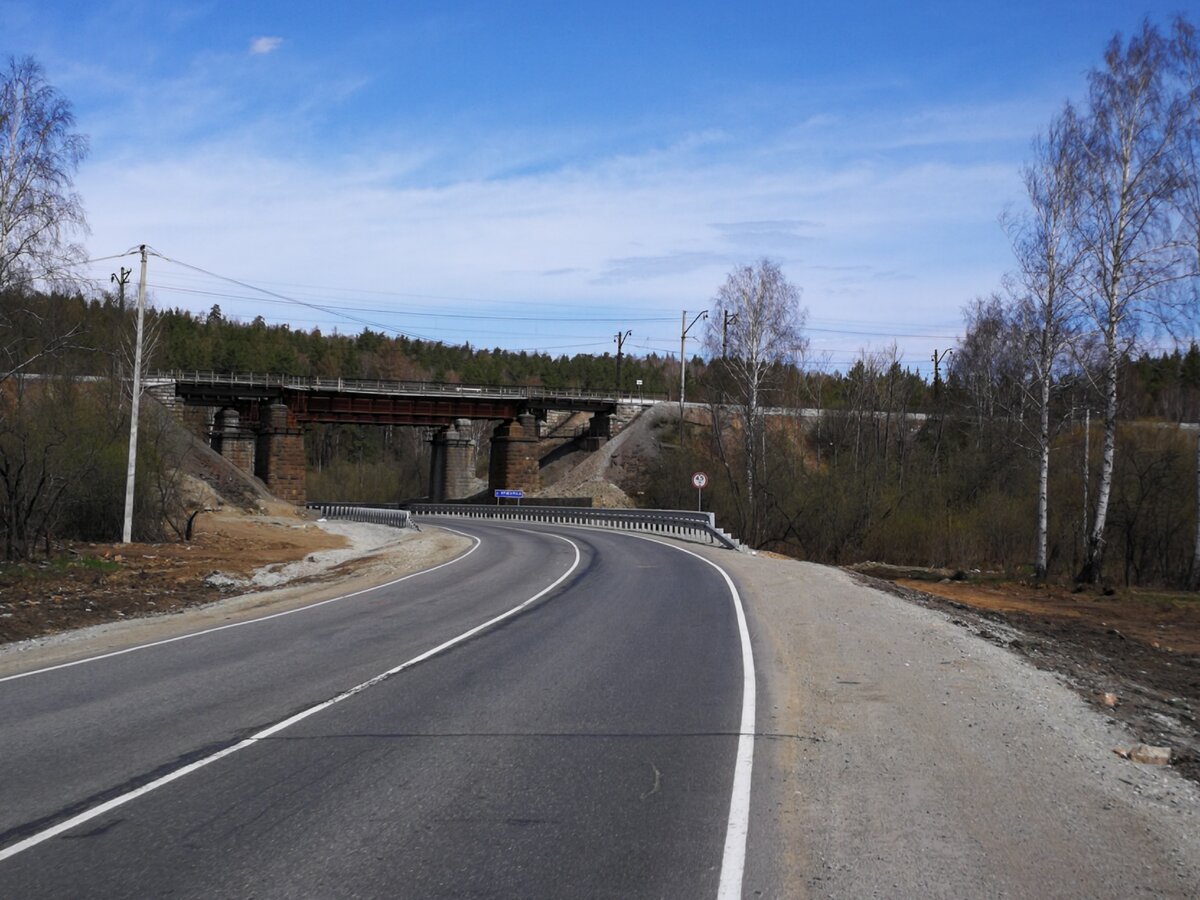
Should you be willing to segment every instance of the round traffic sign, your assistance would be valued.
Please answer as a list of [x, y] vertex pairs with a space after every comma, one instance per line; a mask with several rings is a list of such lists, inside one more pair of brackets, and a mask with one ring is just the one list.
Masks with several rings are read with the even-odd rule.
[[691, 479], [692, 485], [698, 489], [702, 489], [707, 485], [708, 477], [706, 473], [698, 471], [692, 474]]

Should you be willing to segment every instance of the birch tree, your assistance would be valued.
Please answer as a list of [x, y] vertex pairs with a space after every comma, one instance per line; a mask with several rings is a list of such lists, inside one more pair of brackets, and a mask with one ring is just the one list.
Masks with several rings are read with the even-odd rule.
[[762, 408], [765, 394], [775, 383], [783, 367], [797, 363], [805, 346], [802, 330], [807, 313], [800, 307], [800, 291], [789, 282], [775, 262], [763, 258], [755, 266], [746, 265], [733, 269], [715, 296], [706, 328], [705, 345], [712, 358], [723, 357], [721, 364], [728, 378], [730, 396], [726, 399], [736, 410], [742, 439], [745, 503], [742, 512], [744, 537], [755, 546], [761, 538], [760, 484], [765, 468], [764, 452], [765, 436]]
[[70, 240], [75, 233], [87, 232], [81, 199], [73, 190], [73, 176], [87, 152], [87, 138], [73, 131], [74, 117], [69, 103], [45, 79], [42, 69], [32, 58], [10, 58], [0, 73], [0, 289], [26, 289], [38, 282], [53, 284], [72, 281], [69, 266], [85, 258], [82, 248]]
[[1087, 115], [1083, 121], [1080, 166], [1080, 212], [1077, 230], [1083, 253], [1079, 297], [1084, 313], [1094, 325], [1104, 352], [1099, 386], [1103, 396], [1103, 444], [1092, 527], [1086, 543], [1079, 581], [1092, 584], [1101, 578], [1105, 545], [1105, 529], [1113, 479], [1117, 425], [1119, 371], [1122, 358], [1129, 350], [1162, 288], [1177, 276], [1169, 212], [1177, 186], [1172, 157], [1179, 121], [1178, 111], [1165, 90], [1167, 44], [1155, 28], [1146, 23], [1126, 44], [1115, 36], [1105, 51], [1103, 67], [1090, 75]]
[[[1194, 319], [1200, 306], [1200, 46], [1195, 27], [1185, 19], [1179, 18], [1174, 22], [1171, 46], [1173, 68], [1182, 115], [1176, 151], [1176, 164], [1180, 179], [1177, 204], [1180, 242], [1185, 251], [1184, 265], [1187, 277], [1181, 289], [1190, 306]], [[1197, 520], [1188, 585], [1192, 589], [1200, 588], [1200, 435], [1196, 447], [1196, 492]]]
[[[56, 328], [52, 309], [35, 301], [35, 287], [73, 281], [70, 266], [83, 258], [83, 250], [70, 240], [75, 233], [87, 230], [81, 202], [73, 190], [73, 176], [87, 149], [86, 139], [73, 131], [74, 119], [68, 102], [46, 81], [38, 63], [28, 57], [10, 60], [0, 70], [0, 529], [6, 558], [27, 554], [38, 538], [48, 534], [64, 494], [73, 482], [65, 456], [76, 450], [88, 455], [96, 449], [69, 433], [68, 400], [79, 393], [70, 381], [26, 383], [27, 374], [49, 375], [57, 358], [79, 336], [80, 326]], [[74, 473], [85, 478], [86, 468]]]
[[1039, 582], [1046, 578], [1048, 562], [1049, 463], [1052, 437], [1051, 404], [1055, 375], [1071, 335], [1071, 325], [1077, 309], [1073, 295], [1082, 262], [1081, 243], [1076, 239], [1080, 203], [1078, 173], [1081, 145], [1080, 122], [1069, 104], [1034, 145], [1034, 160], [1024, 168], [1023, 178], [1029, 201], [1029, 213], [1019, 218], [1009, 218], [1006, 223], [1017, 264], [1015, 279], [1018, 297], [1013, 313], [1030, 377], [1025, 385], [1038, 417], [1033, 439], [1038, 468], [1034, 575]]

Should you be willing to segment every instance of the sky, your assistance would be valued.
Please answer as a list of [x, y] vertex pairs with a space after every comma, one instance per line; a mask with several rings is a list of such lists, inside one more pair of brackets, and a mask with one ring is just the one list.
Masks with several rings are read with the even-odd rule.
[[[0, 0], [0, 55], [34, 57], [71, 106], [91, 149], [75, 178], [90, 224], [86, 273], [103, 289], [121, 266], [137, 270], [136, 257], [111, 258], [144, 243], [152, 250], [147, 284], [154, 305], [203, 312], [218, 304], [226, 317], [348, 333], [371, 330], [457, 344], [563, 354], [616, 352], [615, 335], [630, 330], [626, 353], [679, 355], [681, 322], [705, 309], [733, 267], [772, 258], [801, 292], [812, 364], [845, 371], [860, 353], [896, 345], [904, 364], [929, 375], [931, 353], [953, 345], [966, 304], [999, 289], [1013, 259], [999, 216], [1024, 205], [1020, 173], [1032, 141], [1067, 100], [1079, 101], [1108, 40], [1149, 20], [1165, 27], [1185, 4], [1131, 0], [732, 2], [191, 2]], [[702, 321], [688, 333], [688, 355], [701, 352]]]

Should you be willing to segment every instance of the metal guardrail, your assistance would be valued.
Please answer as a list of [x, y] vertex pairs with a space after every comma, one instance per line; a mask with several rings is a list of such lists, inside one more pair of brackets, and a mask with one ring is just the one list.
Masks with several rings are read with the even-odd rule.
[[477, 397], [481, 399], [508, 398], [530, 399], [563, 398], [648, 405], [659, 400], [665, 400], [667, 395], [650, 395], [632, 396], [611, 391], [591, 391], [567, 388], [555, 389], [542, 386], [459, 384], [453, 383], [310, 377], [263, 374], [223, 373], [178, 370], [156, 373], [147, 379], [159, 381], [170, 380], [201, 384], [288, 389], [302, 391], [350, 391], [362, 393], [413, 394], [447, 397]]
[[537, 506], [515, 506], [423, 503], [411, 505], [410, 510], [417, 516], [449, 516], [557, 524], [585, 525], [625, 530], [649, 532], [673, 536], [707, 540], [733, 550], [740, 550], [740, 544], [734, 537], [716, 527], [714, 513], [673, 510], [601, 509], [594, 508]]
[[305, 504], [306, 508], [317, 510], [327, 519], [337, 519], [403, 528], [415, 527], [410, 512], [397, 506], [350, 503], [334, 503], [310, 502]]

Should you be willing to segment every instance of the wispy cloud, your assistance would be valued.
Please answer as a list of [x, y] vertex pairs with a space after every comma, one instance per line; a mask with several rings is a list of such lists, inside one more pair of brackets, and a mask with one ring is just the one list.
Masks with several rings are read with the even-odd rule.
[[268, 54], [278, 49], [283, 44], [283, 38], [276, 36], [260, 36], [252, 39], [249, 48], [250, 55], [263, 55]]
[[719, 233], [725, 241], [742, 252], [760, 255], [788, 255], [798, 252], [801, 246], [813, 240], [812, 232], [820, 230], [820, 223], [804, 220], [777, 220], [722, 223], [712, 223], [710, 227]]
[[[613, 143], [599, 128], [554, 124], [541, 131], [518, 125], [484, 129], [468, 119], [416, 123], [399, 115], [349, 129], [338, 145], [308, 143], [309, 132], [352, 100], [365, 86], [344, 73], [345, 90], [291, 89], [299, 80], [243, 61], [238, 77], [257, 78], [272, 101], [246, 106], [216, 63], [198, 64], [179, 78], [163, 115], [138, 115], [160, 133], [125, 135], [141, 154], [100, 154], [81, 171], [79, 185], [89, 207], [96, 256], [145, 241], [167, 255], [247, 280], [396, 291], [414, 297], [470, 297], [575, 311], [596, 306], [669, 319], [659, 335], [640, 325], [638, 339], [677, 348], [677, 311], [703, 309], [731, 267], [766, 255], [778, 260], [799, 288], [812, 315], [936, 321], [952, 316], [973, 295], [994, 287], [1008, 258], [996, 217], [1006, 202], [1020, 199], [1017, 161], [989, 152], [888, 150], [878, 135], [972, 132], [981, 119], [974, 109], [897, 110], [889, 115], [843, 110], [835, 117], [783, 120], [747, 135], [725, 127], [681, 127]], [[585, 338], [590, 326], [541, 324], [511, 338], [514, 344], [567, 326], [561, 344]], [[263, 306], [222, 299], [231, 314], [253, 317]], [[162, 302], [193, 306], [199, 301], [185, 292], [173, 295], [160, 284]], [[231, 108], [240, 112], [236, 123], [221, 119]], [[453, 341], [479, 337], [446, 331]], [[189, 139], [163, 140], [163, 130]], [[442, 300], [439, 309], [464, 311]]]
[[[96, 255], [145, 241], [168, 255], [252, 281], [280, 280], [310, 285], [345, 283], [367, 290], [380, 286], [418, 296], [450, 295], [575, 306], [602, 303], [653, 314], [704, 307], [730, 267], [770, 254], [803, 290], [804, 302], [815, 317], [841, 315], [850, 307], [858, 318], [910, 316], [915, 322], [946, 318], [974, 294], [994, 287], [1007, 256], [995, 214], [1019, 187], [1015, 170], [989, 164], [863, 165], [855, 160], [814, 165], [801, 158], [767, 173], [752, 159], [715, 161], [689, 155], [666, 161], [661, 153], [630, 154], [509, 177], [457, 178], [435, 186], [407, 176], [415, 161], [440, 154], [435, 144], [412, 160], [401, 146], [330, 159], [281, 158], [260, 144], [229, 141], [161, 159], [91, 165], [81, 172], [80, 186], [89, 206]], [[992, 251], [965, 253], [982, 240]], [[655, 340], [643, 325], [638, 336]]]
[[620, 284], [681, 275], [712, 267], [720, 268], [730, 266], [734, 261], [734, 257], [711, 252], [679, 252], [660, 255], [627, 257], [608, 261], [604, 270], [595, 282], [601, 284]]

